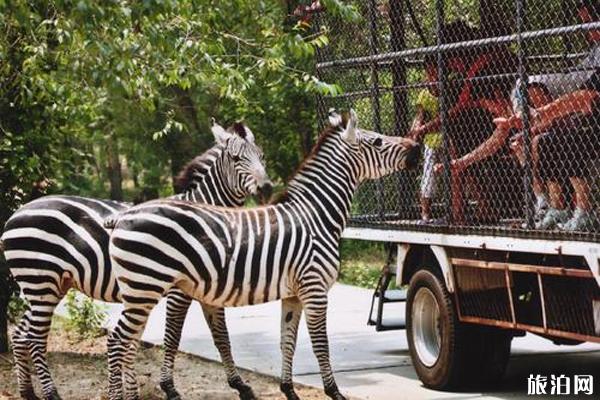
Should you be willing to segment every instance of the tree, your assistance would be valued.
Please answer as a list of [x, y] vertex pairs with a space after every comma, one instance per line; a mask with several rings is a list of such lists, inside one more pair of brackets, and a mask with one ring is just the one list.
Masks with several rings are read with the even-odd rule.
[[[338, 93], [339, 87], [321, 81], [312, 74], [315, 50], [327, 44], [327, 31], [314, 31], [307, 20], [295, 21], [288, 10], [296, 2], [236, 0], [221, 2], [202, 0], [162, 0], [97, 2], [92, 0], [16, 1], [0, 3], [0, 227], [14, 210], [35, 197], [48, 193], [66, 193], [131, 200], [139, 194], [167, 195], [172, 193], [171, 178], [186, 160], [209, 147], [212, 142], [207, 123], [212, 115], [223, 121], [244, 118], [254, 128], [258, 141], [264, 145], [271, 174], [282, 179], [288, 177], [307, 150], [315, 124], [314, 93]], [[337, 15], [353, 15], [355, 9], [337, 0], [323, 0], [324, 7]], [[8, 293], [3, 279], [0, 275], [0, 293]], [[0, 273], [6, 276], [7, 270], [0, 266]]]

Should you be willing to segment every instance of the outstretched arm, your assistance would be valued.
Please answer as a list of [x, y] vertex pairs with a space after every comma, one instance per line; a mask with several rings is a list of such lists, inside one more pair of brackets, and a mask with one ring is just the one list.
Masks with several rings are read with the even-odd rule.
[[[596, 90], [582, 89], [560, 97], [546, 105], [532, 110], [531, 133], [535, 135], [545, 131], [557, 120], [574, 113], [579, 113], [590, 114], [593, 110], [594, 102], [600, 94]], [[523, 125], [522, 119], [520, 115], [515, 115], [507, 119], [503, 118], [499, 118], [495, 120], [498, 127], [512, 127], [522, 129]]]
[[579, 90], [569, 94], [560, 97], [554, 101], [544, 106], [537, 109], [537, 116], [534, 112], [534, 118], [532, 126], [532, 131], [536, 133], [543, 132], [549, 128], [556, 120], [574, 113], [591, 114], [594, 102], [599, 94], [597, 91], [584, 89], [586, 90]]
[[455, 164], [458, 169], [464, 169], [495, 154], [502, 148], [505, 143], [510, 131], [509, 129], [497, 128], [490, 137], [475, 149], [456, 160]]
[[[506, 129], [503, 127], [498, 127], [489, 138], [475, 149], [468, 153], [457, 159], [451, 160], [450, 164], [453, 171], [455, 172], [459, 172], [478, 162], [490, 157], [499, 151], [505, 143], [511, 129]], [[443, 168], [443, 164], [436, 164], [435, 169], [436, 172], [440, 172]]]
[[424, 110], [422, 106], [418, 104], [415, 117], [411, 125], [411, 131], [417, 130], [417, 129], [421, 128], [424, 124]]

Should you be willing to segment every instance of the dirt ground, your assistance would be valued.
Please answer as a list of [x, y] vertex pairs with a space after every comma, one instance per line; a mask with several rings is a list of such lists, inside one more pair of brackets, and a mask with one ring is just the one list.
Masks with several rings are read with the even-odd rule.
[[[106, 400], [107, 377], [106, 348], [106, 336], [79, 342], [74, 340], [64, 330], [53, 330], [50, 334], [48, 360], [59, 391], [64, 400]], [[228, 387], [221, 364], [186, 354], [180, 353], [176, 362], [175, 380], [178, 390], [186, 400], [198, 399], [217, 400], [238, 399], [237, 392]], [[162, 350], [155, 347], [139, 349], [137, 367], [141, 398], [151, 400], [164, 399], [162, 392], [158, 386], [160, 367], [162, 359]], [[279, 391], [279, 384], [276, 379], [248, 371], [241, 371], [242, 376], [253, 388], [256, 395], [261, 399], [286, 399]], [[11, 354], [1, 354], [0, 359], [0, 400], [17, 399], [18, 395]], [[321, 390], [296, 384], [296, 391], [303, 400], [313, 400], [326, 398]], [[40, 388], [36, 383], [36, 392], [41, 395]]]

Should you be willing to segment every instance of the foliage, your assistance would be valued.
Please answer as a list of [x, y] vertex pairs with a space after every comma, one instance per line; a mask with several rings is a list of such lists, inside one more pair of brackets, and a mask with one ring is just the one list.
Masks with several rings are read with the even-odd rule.
[[[208, 123], [211, 115], [224, 122], [245, 118], [265, 148], [267, 160], [276, 160], [269, 168], [274, 178], [286, 179], [310, 146], [315, 124], [314, 93], [337, 94], [340, 87], [323, 82], [312, 73], [315, 51], [328, 43], [328, 30], [316, 31], [305, 21], [297, 22], [289, 16], [299, 1], [259, 1], [237, 0], [218, 2], [199, 0], [165, 0], [96, 2], [91, 0], [17, 1], [0, 3], [0, 224], [21, 204], [48, 192], [72, 193], [95, 196], [121, 197], [122, 190], [129, 199], [148, 188], [159, 194], [171, 194], [170, 179], [186, 161], [212, 144]], [[357, 17], [354, 9], [337, 0], [328, 0], [324, 2], [332, 13], [350, 19]]]
[[8, 304], [7, 317], [8, 321], [13, 324], [17, 324], [21, 319], [27, 310], [29, 306], [27, 300], [21, 297], [17, 296], [12, 296]]
[[382, 268], [386, 262], [384, 246], [380, 243], [345, 239], [341, 241], [340, 252], [342, 262], [340, 272], [339, 281], [346, 284], [373, 289], [376, 285]]
[[377, 285], [381, 270], [381, 266], [378, 267], [374, 265], [362, 263], [361, 261], [354, 261], [343, 262], [341, 268], [339, 278], [339, 282], [346, 284], [370, 289], [374, 289]]
[[82, 295], [78, 295], [76, 291], [70, 289], [65, 298], [65, 305], [68, 319], [66, 322], [66, 327], [77, 335], [79, 339], [94, 338], [102, 335], [102, 325], [106, 318], [106, 313], [103, 307], [97, 304], [91, 299]]

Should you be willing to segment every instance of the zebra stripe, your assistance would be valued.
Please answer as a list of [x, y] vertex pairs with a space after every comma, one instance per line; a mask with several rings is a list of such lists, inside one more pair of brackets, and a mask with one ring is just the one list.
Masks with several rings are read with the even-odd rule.
[[[344, 118], [342, 127], [332, 128], [325, 132], [317, 145], [290, 184], [287, 193], [278, 204], [251, 209], [225, 209], [167, 199], [145, 203], [132, 208], [121, 216], [111, 236], [109, 251], [122, 289], [124, 308], [119, 323], [109, 339], [109, 399], [116, 399], [122, 394], [121, 375], [127, 380], [133, 367], [132, 343], [139, 339], [149, 314], [161, 297], [176, 287], [190, 297], [214, 307], [242, 306], [283, 299], [281, 348], [283, 353], [281, 388], [288, 399], [297, 399], [290, 377], [300, 315], [304, 310], [314, 352], [319, 364], [326, 394], [334, 399], [345, 399], [337, 388], [330, 364], [326, 327], [327, 293], [337, 278], [339, 265], [339, 241], [349, 213], [352, 197], [361, 181], [380, 177], [407, 167], [415, 167], [419, 151], [411, 140], [389, 137], [356, 128], [356, 117], [353, 113], [350, 119]], [[152, 253], [153, 263], [141, 266], [136, 260], [148, 253]], [[137, 397], [137, 391], [126, 387], [124, 393], [126, 399]]]
[[[48, 368], [45, 356], [47, 337], [54, 309], [69, 288], [74, 288], [93, 298], [110, 302], [121, 302], [121, 297], [108, 252], [109, 233], [103, 226], [105, 220], [128, 209], [131, 204], [72, 196], [49, 196], [32, 201], [21, 208], [7, 221], [1, 241], [9, 269], [31, 305], [13, 334], [13, 346], [20, 394], [25, 398], [34, 398], [29, 365], [30, 356], [40, 380], [45, 398], [55, 399], [59, 397]], [[269, 184], [264, 167], [262, 151], [254, 143], [252, 136], [241, 137], [214, 124], [213, 131], [217, 142], [215, 146], [190, 162], [183, 170], [178, 179], [186, 191], [172, 198], [176, 200], [200, 202], [229, 207], [241, 206], [248, 195]], [[178, 396], [173, 384], [173, 365], [179, 342], [184, 319], [192, 299], [175, 289], [168, 295], [165, 340], [165, 357], [161, 373], [161, 386], [171, 399]], [[220, 341], [216, 344], [223, 359], [228, 379], [236, 384], [235, 389], [250, 392], [235, 370], [227, 336], [221, 337], [226, 330], [223, 312], [212, 308], [204, 313], [211, 316]], [[134, 261], [146, 266], [153, 262], [151, 257]], [[135, 385], [134, 373], [130, 371], [129, 385]]]

